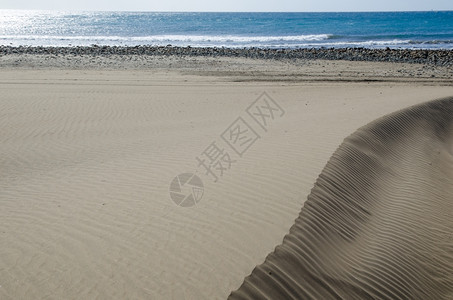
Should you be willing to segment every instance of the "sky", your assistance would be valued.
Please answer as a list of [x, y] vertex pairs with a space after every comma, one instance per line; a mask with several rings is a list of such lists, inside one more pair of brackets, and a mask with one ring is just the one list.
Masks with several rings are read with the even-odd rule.
[[453, 10], [453, 0], [346, 0], [342, 1], [334, 0], [227, 0], [220, 1], [210, 0], [198, 0], [194, 1], [186, 0], [37, 0], [0, 0], [0, 9], [33, 9], [56, 10], [87, 10], [116, 11], [228, 11], [236, 12], [238, 11], [259, 12], [265, 11], [304, 12], [319, 11], [323, 12], [332, 11], [404, 11]]

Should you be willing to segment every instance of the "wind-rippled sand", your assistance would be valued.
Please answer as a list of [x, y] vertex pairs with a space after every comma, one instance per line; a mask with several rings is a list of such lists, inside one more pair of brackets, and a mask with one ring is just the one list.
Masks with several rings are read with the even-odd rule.
[[347, 138], [334, 154], [320, 175], [299, 216], [281, 245], [246, 278], [240, 289], [232, 294], [231, 299], [453, 299], [453, 97], [408, 108], [377, 120], [359, 130]]
[[[0, 73], [0, 299], [224, 299], [240, 287], [244, 279], [282, 240], [296, 219], [316, 180], [331, 156], [346, 137], [365, 124], [400, 109], [429, 100], [453, 95], [453, 88], [446, 77], [438, 82], [429, 75], [414, 83], [408, 76], [401, 80], [379, 75], [392, 65], [318, 62], [309, 65], [289, 66], [286, 62], [230, 60], [241, 71], [227, 72], [231, 64], [210, 60], [200, 68], [198, 59], [195, 72], [190, 66], [181, 70], [162, 67], [129, 70], [77, 69], [77, 65], [61, 68], [33, 69], [27, 60], [21, 68], [3, 67]], [[324, 290], [323, 283], [338, 284], [340, 279], [349, 284], [346, 288], [368, 284], [370, 290], [385, 291], [401, 297], [420, 291], [446, 297], [451, 273], [451, 205], [444, 201], [451, 186], [451, 138], [446, 137], [449, 127], [441, 128], [438, 136], [430, 129], [434, 123], [421, 119], [413, 124], [407, 122], [400, 132], [389, 132], [388, 136], [361, 130], [363, 136], [353, 135], [332, 160], [353, 155], [358, 146], [363, 153], [371, 155], [365, 167], [371, 169], [370, 173], [353, 174], [353, 168], [362, 168], [352, 160], [341, 169], [352, 174], [346, 179], [338, 169], [333, 169], [327, 178], [323, 174], [317, 184], [332, 192], [342, 180], [362, 181], [363, 185], [350, 185], [351, 198], [363, 187], [370, 197], [386, 197], [389, 201], [371, 199], [360, 208], [352, 203], [325, 216], [331, 209], [327, 206], [309, 210], [326, 222], [323, 228], [317, 228], [315, 215], [308, 216], [303, 226], [310, 234], [285, 239], [285, 244], [304, 238], [319, 252], [307, 254], [306, 260], [327, 257], [307, 266], [329, 275], [331, 279], [317, 281], [296, 264], [288, 275], [314, 284], [311, 293]], [[286, 111], [266, 129], [254, 128], [261, 137], [242, 157], [231, 155], [237, 161], [216, 183], [200, 169], [197, 173], [204, 183], [204, 195], [196, 207], [180, 208], [170, 199], [169, 186], [176, 175], [197, 169], [196, 158], [215, 140], [227, 150], [219, 135], [240, 115], [253, 125], [244, 110], [264, 91]], [[370, 148], [372, 134], [389, 144], [381, 149]], [[286, 68], [300, 72], [301, 77], [284, 77]], [[269, 280], [269, 275], [262, 274], [247, 280]], [[340, 71], [350, 77], [344, 81], [336, 77]], [[437, 206], [422, 201], [432, 195]], [[357, 69], [366, 75], [354, 77]], [[276, 282], [286, 282], [287, 277], [279, 277]], [[306, 207], [318, 202], [310, 198]], [[376, 266], [375, 273], [364, 266]], [[392, 282], [384, 270], [391, 270]], [[339, 247], [332, 253], [328, 247]], [[404, 259], [395, 259], [404, 253]]]

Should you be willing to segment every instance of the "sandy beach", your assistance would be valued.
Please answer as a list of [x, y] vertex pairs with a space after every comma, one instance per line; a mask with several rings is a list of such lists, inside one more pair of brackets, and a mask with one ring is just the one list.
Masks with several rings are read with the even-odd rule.
[[[368, 123], [399, 110], [432, 100], [453, 96], [453, 66], [382, 62], [323, 60], [280, 60], [225, 57], [144, 56], [89, 56], [10, 54], [0, 58], [0, 299], [224, 299], [240, 287], [256, 266], [261, 264], [289, 232], [328, 161], [346, 138]], [[452, 125], [447, 125], [450, 138], [435, 142], [444, 148], [436, 175], [413, 176], [421, 186], [416, 195], [434, 193], [428, 188], [438, 185], [443, 192], [436, 195], [439, 208], [421, 206], [431, 214], [439, 214], [444, 204], [444, 214], [427, 226], [443, 239], [423, 250], [444, 251], [436, 264], [451, 264], [453, 243], [451, 216], [452, 170]], [[203, 184], [203, 195], [193, 207], [182, 207], [175, 204], [170, 195], [170, 185], [176, 176], [185, 173], [197, 174]], [[216, 178], [199, 163], [214, 144], [222, 152], [224, 170], [214, 168]], [[242, 120], [253, 133], [238, 150], [231, 149], [231, 131]], [[418, 219], [414, 215], [406, 219], [402, 230], [364, 230], [362, 234], [413, 238], [405, 230]], [[452, 272], [438, 266], [436, 276], [446, 285], [438, 285], [439, 297], [452, 297], [453, 291], [444, 288], [453, 281]], [[399, 210], [411, 210], [405, 202], [393, 210], [391, 206], [381, 210], [374, 227], [387, 220], [382, 215], [389, 211], [395, 213], [389, 221], [397, 223]], [[399, 188], [405, 191], [397, 197], [410, 197], [412, 191], [404, 188], [415, 183], [401, 181], [399, 186], [383, 186], [381, 191], [390, 193]], [[275, 111], [267, 110], [267, 118], [249, 113], [261, 103], [271, 104]], [[431, 135], [420, 129], [409, 140], [429, 143]], [[427, 149], [414, 147], [402, 137], [397, 137], [422, 158]], [[407, 154], [403, 168], [409, 169], [415, 164]], [[425, 244], [429, 230], [420, 235], [419, 245]], [[410, 292], [395, 295], [405, 298]]]

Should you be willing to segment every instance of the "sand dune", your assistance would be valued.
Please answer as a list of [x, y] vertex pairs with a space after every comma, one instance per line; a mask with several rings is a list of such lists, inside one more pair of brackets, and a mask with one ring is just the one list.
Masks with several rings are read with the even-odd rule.
[[244, 281], [241, 287], [230, 295], [231, 299], [453, 299], [453, 97], [414, 106], [379, 119], [363, 127], [347, 138], [334, 154], [320, 175], [292, 228], [281, 244]]

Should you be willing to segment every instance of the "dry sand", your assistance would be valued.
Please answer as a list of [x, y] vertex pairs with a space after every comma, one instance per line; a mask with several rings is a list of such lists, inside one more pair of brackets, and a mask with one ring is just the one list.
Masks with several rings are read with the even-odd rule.
[[[386, 114], [430, 100], [453, 95], [450, 70], [418, 65], [313, 61], [297, 63], [238, 59], [200, 59], [164, 58], [142, 65], [121, 61], [99, 67], [88, 59], [75, 64], [67, 63], [67, 58], [53, 58], [53, 65], [33, 57], [20, 60], [4, 56], [0, 61], [0, 272], [0, 299], [226, 299], [281, 241], [294, 223], [318, 176], [343, 140], [360, 127]], [[442, 257], [433, 251], [434, 270], [413, 281], [398, 281], [395, 294], [403, 298], [414, 283], [430, 283], [433, 278], [446, 278], [445, 284], [451, 284], [451, 258], [453, 243], [451, 216], [452, 145], [450, 124], [449, 138], [436, 139], [421, 121], [412, 127], [406, 123], [408, 135], [398, 135], [392, 147], [405, 155], [399, 181], [392, 181], [380, 191], [399, 201], [393, 207], [391, 201], [372, 208], [379, 217], [361, 232], [357, 246], [342, 249], [337, 255], [347, 253], [374, 261], [362, 249], [380, 241], [398, 243], [401, 239], [408, 265], [413, 266], [417, 257], [427, 257], [434, 246], [416, 247], [442, 237]], [[217, 182], [199, 166], [197, 173], [204, 185], [204, 195], [195, 207], [179, 207], [170, 199], [169, 184], [178, 174], [197, 171], [197, 160], [213, 141], [230, 154], [234, 162]], [[261, 136], [241, 157], [232, 151], [220, 136], [238, 117], [242, 117]], [[264, 131], [245, 111], [265, 91], [286, 113], [275, 117]], [[394, 270], [420, 271], [406, 268], [389, 253], [381, 253], [375, 262], [383, 269], [381, 258]], [[334, 273], [345, 281], [354, 267], [343, 255]], [[442, 148], [441, 155], [424, 169], [415, 163], [427, 161], [428, 150]], [[415, 224], [426, 208], [428, 216], [441, 214], [425, 224]], [[433, 192], [436, 196], [436, 208], [420, 200]], [[409, 244], [418, 230], [420, 234], [415, 244], [417, 252], [411, 256]], [[420, 205], [412, 207], [404, 202], [413, 195]], [[393, 162], [385, 156], [382, 169]], [[322, 237], [322, 232], [313, 232], [313, 238]], [[434, 290], [447, 291], [443, 286], [434, 286]], [[418, 140], [424, 144], [410, 148]], [[385, 271], [379, 274], [385, 282]], [[433, 230], [437, 235], [428, 237]]]
[[334, 154], [320, 175], [301, 211], [300, 215], [281, 245], [247, 278], [239, 290], [233, 293], [231, 299], [453, 299], [453, 243], [452, 239], [453, 211], [453, 97], [415, 106], [390, 115], [363, 127], [347, 138]]

